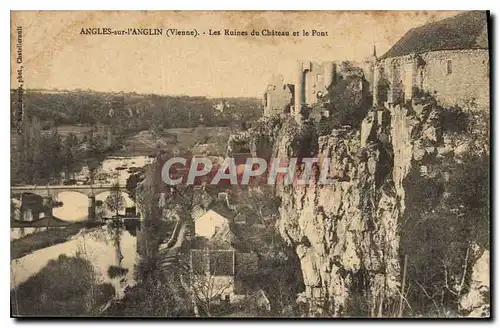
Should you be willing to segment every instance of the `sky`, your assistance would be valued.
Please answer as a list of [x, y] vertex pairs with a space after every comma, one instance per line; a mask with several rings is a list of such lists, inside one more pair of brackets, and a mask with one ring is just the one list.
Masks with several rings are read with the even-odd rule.
[[[76, 89], [216, 97], [261, 97], [272, 74], [282, 74], [287, 82], [292, 82], [292, 72], [298, 60], [324, 61], [361, 60], [371, 55], [375, 44], [379, 56], [383, 54], [411, 28], [454, 15], [460, 12], [444, 11], [420, 12], [411, 11], [397, 12], [350, 12], [346, 11], [326, 12], [204, 12], [140, 11], [129, 12], [67, 11], [49, 12], [24, 11], [11, 13], [11, 87], [17, 87], [16, 76], [16, 27], [21, 26], [23, 31], [23, 76], [26, 88], [71, 90]], [[198, 30], [198, 37], [187, 36], [169, 37], [163, 35], [153, 36], [85, 35], [80, 34], [82, 28], [107, 28], [116, 29], [139, 28], [163, 28], [164, 34], [167, 28]], [[328, 32], [328, 36], [273, 37], [269, 36], [239, 37], [209, 35], [209, 29], [218, 30], [258, 31], [265, 29], [281, 31], [298, 32], [316, 30]]]

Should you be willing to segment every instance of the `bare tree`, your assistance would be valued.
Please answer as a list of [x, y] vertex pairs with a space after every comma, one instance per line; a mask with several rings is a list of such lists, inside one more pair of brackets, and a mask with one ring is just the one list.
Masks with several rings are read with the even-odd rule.
[[115, 183], [111, 188], [110, 193], [107, 197], [105, 201], [106, 206], [109, 211], [114, 212], [118, 218], [119, 212], [125, 208], [125, 199], [121, 193], [120, 187], [118, 183]]
[[124, 229], [125, 228], [123, 223], [120, 218], [116, 217], [111, 220], [108, 224], [108, 232], [110, 235], [114, 245], [115, 249], [116, 266], [120, 268], [121, 268], [121, 262], [123, 258], [123, 256], [121, 250], [121, 236]]
[[[208, 260], [203, 271], [199, 270], [195, 270], [192, 259], [189, 260], [182, 260], [176, 265], [176, 269], [179, 274], [183, 287], [189, 291], [194, 309], [195, 316], [199, 316], [199, 312], [210, 317], [214, 315], [214, 306], [220, 303], [223, 295], [228, 294], [234, 285], [234, 276], [227, 275], [216, 275], [210, 272], [210, 265]], [[208, 257], [208, 252], [206, 254]]]
[[244, 206], [248, 208], [258, 219], [263, 225], [267, 219], [276, 218], [279, 213], [278, 211], [280, 204], [280, 199], [277, 197], [273, 197], [272, 192], [267, 189], [263, 188], [258, 190], [249, 190], [248, 194], [245, 198], [243, 202]]
[[121, 251], [121, 234], [123, 231], [123, 224], [119, 216], [119, 211], [124, 209], [125, 205], [125, 199], [122, 194], [118, 182], [112, 186], [112, 187], [108, 196], [105, 201], [105, 204], [108, 210], [112, 212], [115, 212], [115, 216], [112, 220], [108, 227], [115, 246], [116, 261], [116, 265], [121, 268], [121, 262], [123, 258]]
[[197, 306], [208, 316], [212, 316], [213, 306], [220, 301], [222, 296], [234, 285], [234, 281], [233, 277], [225, 276], [215, 276], [208, 273], [202, 274], [191, 274], [191, 285], [193, 296]]

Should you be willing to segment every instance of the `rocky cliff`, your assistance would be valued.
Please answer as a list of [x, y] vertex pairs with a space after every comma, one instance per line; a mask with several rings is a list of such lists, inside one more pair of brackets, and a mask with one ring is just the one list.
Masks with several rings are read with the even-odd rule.
[[[447, 287], [439, 286], [440, 293], [429, 294], [425, 279], [416, 276], [422, 273], [413, 267], [426, 266], [412, 257], [412, 238], [404, 230], [411, 224], [420, 224], [439, 208], [448, 194], [444, 189], [448, 180], [449, 173], [444, 162], [460, 163], [462, 154], [486, 152], [488, 147], [480, 147], [464, 132], [449, 131], [442, 110], [435, 102], [414, 102], [405, 106], [397, 106], [370, 111], [358, 130], [350, 128], [333, 130], [329, 135], [318, 136], [312, 124], [297, 125], [286, 119], [264, 123], [253, 129], [230, 139], [230, 149], [243, 144], [255, 154], [263, 147], [272, 148], [272, 156], [284, 160], [294, 157], [318, 157], [319, 171], [327, 170], [328, 177], [336, 182], [330, 185], [276, 185], [276, 193], [281, 197], [280, 218], [275, 226], [288, 245], [294, 248], [300, 260], [306, 290], [297, 299], [308, 303], [308, 315], [343, 316], [395, 316], [407, 313], [420, 314], [410, 304], [423, 297], [434, 315], [442, 315], [449, 312], [450, 299], [456, 292], [455, 299], [472, 298], [476, 301], [461, 301], [470, 307], [457, 306], [456, 311], [466, 315], [479, 305], [472, 306], [471, 303], [484, 303], [483, 298], [471, 296], [474, 283], [464, 284], [464, 279], [469, 282], [476, 257], [465, 258], [465, 269], [460, 271], [464, 259], [458, 258], [455, 272], [451, 259], [449, 272], [445, 270]], [[422, 186], [424, 194], [427, 185], [440, 187], [430, 188], [424, 205], [413, 189]], [[489, 291], [489, 275], [476, 274], [471, 275], [482, 281], [475, 284]], [[451, 282], [459, 279], [463, 276], [461, 290], [450, 288]], [[331, 158], [330, 167], [321, 167], [322, 158]], [[443, 280], [442, 267], [435, 267], [439, 282]], [[468, 249], [475, 241], [471, 239], [467, 246], [456, 249]], [[403, 267], [406, 259], [408, 268]]]

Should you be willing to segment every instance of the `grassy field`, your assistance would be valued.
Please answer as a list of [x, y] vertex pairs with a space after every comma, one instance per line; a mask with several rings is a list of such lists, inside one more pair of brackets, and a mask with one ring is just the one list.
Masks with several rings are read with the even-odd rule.
[[206, 153], [212, 156], [221, 156], [225, 155], [228, 138], [231, 132], [230, 128], [226, 127], [198, 127], [194, 128], [175, 128], [166, 130], [160, 135], [147, 131], [142, 131], [127, 140], [124, 146], [121, 150], [113, 152], [114, 156], [137, 155], [153, 155], [159, 150], [163, 150], [172, 151], [177, 150], [182, 151], [189, 150], [196, 154]]
[[96, 226], [101, 223], [97, 223], [79, 222], [71, 224], [64, 228], [56, 228], [47, 230], [34, 234], [30, 234], [25, 237], [11, 241], [11, 260], [20, 258], [37, 250], [41, 249], [67, 241], [72, 236], [78, 233], [83, 228]]
[[78, 136], [87, 134], [91, 131], [91, 127], [86, 125], [62, 125], [57, 127], [57, 132], [62, 136], [66, 136], [72, 133]]

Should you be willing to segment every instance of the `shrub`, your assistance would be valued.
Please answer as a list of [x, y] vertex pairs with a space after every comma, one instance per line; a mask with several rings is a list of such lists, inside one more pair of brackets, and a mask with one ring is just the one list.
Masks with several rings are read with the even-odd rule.
[[114, 267], [113, 265], [108, 268], [108, 276], [112, 279], [116, 277], [121, 277], [127, 274], [128, 273], [128, 269], [115, 266]]
[[477, 244], [488, 250], [489, 246], [489, 156], [476, 154], [462, 155], [460, 163], [451, 159], [441, 164], [439, 168], [447, 179], [437, 178], [431, 179], [423, 178], [411, 172], [405, 184], [407, 208], [403, 225], [401, 229], [401, 248], [402, 254], [408, 255], [408, 280], [419, 284], [408, 297], [410, 303], [419, 305], [413, 307], [414, 314], [432, 314], [441, 315], [446, 311], [457, 311], [460, 298], [466, 291], [470, 277], [470, 265], [473, 260], [470, 254], [472, 244]]
[[470, 115], [462, 110], [460, 107], [451, 107], [449, 108], [442, 108], [440, 111], [440, 122], [444, 132], [457, 133], [462, 133], [466, 131], [469, 125], [470, 119]]
[[316, 132], [318, 136], [322, 136], [329, 135], [331, 132], [333, 128], [333, 122], [325, 118], [321, 118], [321, 120], [320, 121], [316, 123]]
[[115, 293], [115, 288], [109, 283], [103, 283], [99, 285], [98, 286], [96, 292], [96, 303], [99, 304], [103, 304], [107, 302], [109, 300], [114, 297]]
[[328, 92], [322, 100], [324, 107], [329, 113], [329, 119], [332, 123], [333, 127], [339, 127], [343, 125], [350, 125], [355, 128], [359, 127], [367, 112], [371, 105], [370, 95], [366, 91], [366, 82], [362, 76], [354, 75], [349, 75], [330, 87]]
[[111, 294], [109, 286], [104, 286], [99, 283], [98, 277], [92, 264], [88, 261], [80, 257], [69, 257], [65, 255], [60, 255], [58, 259], [49, 261], [46, 266], [11, 292], [11, 298], [13, 301], [13, 314], [18, 315], [44, 316], [71, 315], [91, 315], [95, 314], [98, 308], [106, 302]]

